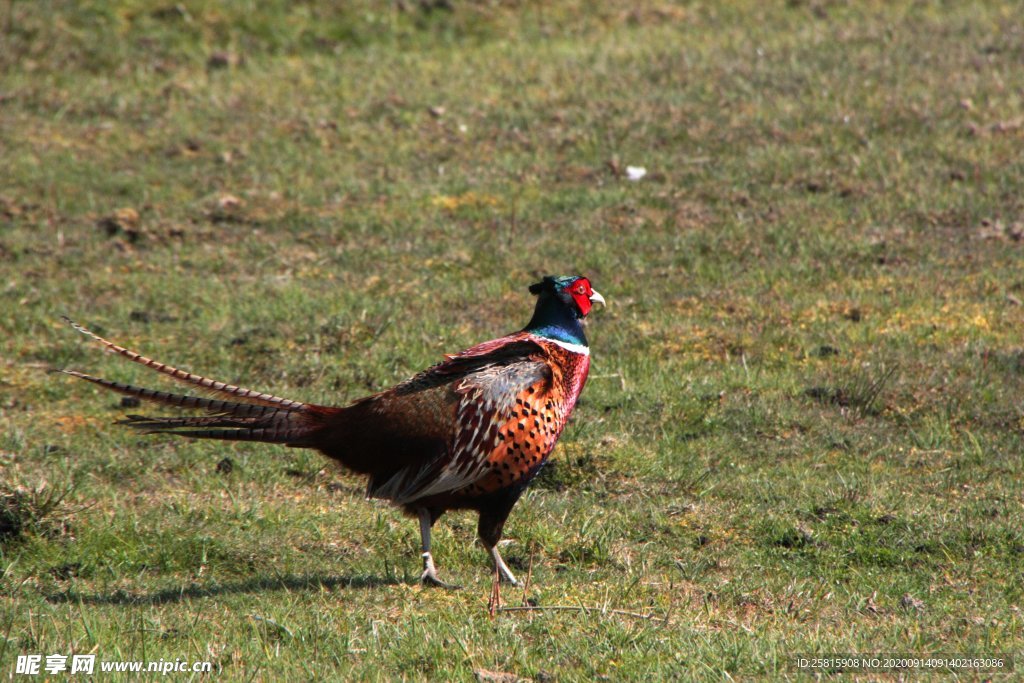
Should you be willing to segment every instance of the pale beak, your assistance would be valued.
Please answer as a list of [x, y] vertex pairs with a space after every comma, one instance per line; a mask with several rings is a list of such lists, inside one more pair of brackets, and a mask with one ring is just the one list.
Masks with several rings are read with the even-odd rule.
[[590, 301], [594, 303], [599, 303], [606, 307], [607, 305], [603, 296], [596, 291], [592, 291], [592, 293], [589, 298]]

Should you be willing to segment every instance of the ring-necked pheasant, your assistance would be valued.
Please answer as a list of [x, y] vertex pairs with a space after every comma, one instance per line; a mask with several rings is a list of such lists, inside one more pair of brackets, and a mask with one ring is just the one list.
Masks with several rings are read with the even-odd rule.
[[529, 288], [538, 298], [533, 316], [524, 330], [473, 346], [387, 390], [339, 407], [307, 404], [211, 380], [150, 359], [108, 341], [68, 319], [69, 324], [121, 356], [220, 397], [220, 399], [178, 395], [105, 380], [71, 370], [61, 371], [125, 395], [167, 405], [206, 410], [207, 415], [192, 417], [149, 417], [131, 414], [122, 423], [148, 432], [199, 438], [276, 443], [319, 450], [352, 471], [368, 476], [367, 497], [385, 498], [419, 520], [422, 542], [423, 582], [448, 587], [439, 578], [430, 551], [430, 528], [446, 510], [471, 509], [479, 513], [478, 533], [503, 580], [518, 583], [497, 550], [503, 526], [514, 504], [546, 461], [567, 422], [588, 376], [589, 350], [581, 322], [595, 302], [605, 303], [584, 276], [547, 277]]

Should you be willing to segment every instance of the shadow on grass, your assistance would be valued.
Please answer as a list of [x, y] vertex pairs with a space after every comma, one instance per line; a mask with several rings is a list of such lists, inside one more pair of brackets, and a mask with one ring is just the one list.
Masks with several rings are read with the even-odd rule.
[[368, 575], [340, 576], [301, 575], [260, 578], [230, 583], [206, 585], [192, 585], [166, 589], [148, 593], [135, 594], [122, 590], [116, 590], [108, 594], [83, 594], [73, 590], [47, 595], [46, 600], [52, 603], [81, 603], [93, 605], [157, 605], [231, 594], [251, 593], [275, 590], [316, 590], [324, 588], [363, 589], [404, 583], [401, 579], [394, 577], [384, 577]]

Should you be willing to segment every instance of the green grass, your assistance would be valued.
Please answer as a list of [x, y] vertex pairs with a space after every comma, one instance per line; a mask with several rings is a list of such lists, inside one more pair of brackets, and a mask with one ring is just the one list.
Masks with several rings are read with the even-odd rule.
[[[267, 3], [7, 2], [0, 7], [0, 596], [0, 676], [13, 671], [16, 654], [97, 653], [101, 659], [211, 660], [223, 679], [471, 680], [478, 669], [543, 680], [789, 677], [794, 653], [1023, 653], [1022, 625], [1024, 365], [1022, 43], [1015, 3], [649, 3], [627, 11], [614, 2], [433, 3]], [[144, 438], [114, 426], [119, 400], [46, 370], [68, 366], [115, 379], [154, 382], [147, 373], [103, 354], [60, 322], [61, 313], [163, 361], [300, 400], [338, 404], [392, 384], [449, 353], [524, 325], [532, 303], [525, 289], [539, 274], [585, 272], [611, 304], [591, 318], [592, 377], [549, 467], [511, 514], [505, 555], [515, 570], [533, 569], [529, 591], [505, 589], [506, 605], [585, 606], [597, 611], [487, 612], [491, 575], [470, 514], [452, 513], [438, 525], [434, 549], [442, 574], [466, 587], [451, 593], [418, 586], [417, 525], [383, 504], [363, 500], [361, 483], [307, 451]], [[648, 168], [640, 183], [621, 176], [627, 164]]]

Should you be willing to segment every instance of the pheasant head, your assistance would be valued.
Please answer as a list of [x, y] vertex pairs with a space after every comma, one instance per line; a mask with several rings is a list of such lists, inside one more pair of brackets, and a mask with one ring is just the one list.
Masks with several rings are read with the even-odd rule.
[[530, 286], [530, 292], [539, 296], [532, 319], [523, 330], [542, 337], [572, 344], [587, 346], [581, 322], [589, 313], [594, 302], [605, 304], [605, 299], [593, 289], [588, 279], [581, 276], [546, 276], [539, 282]]

